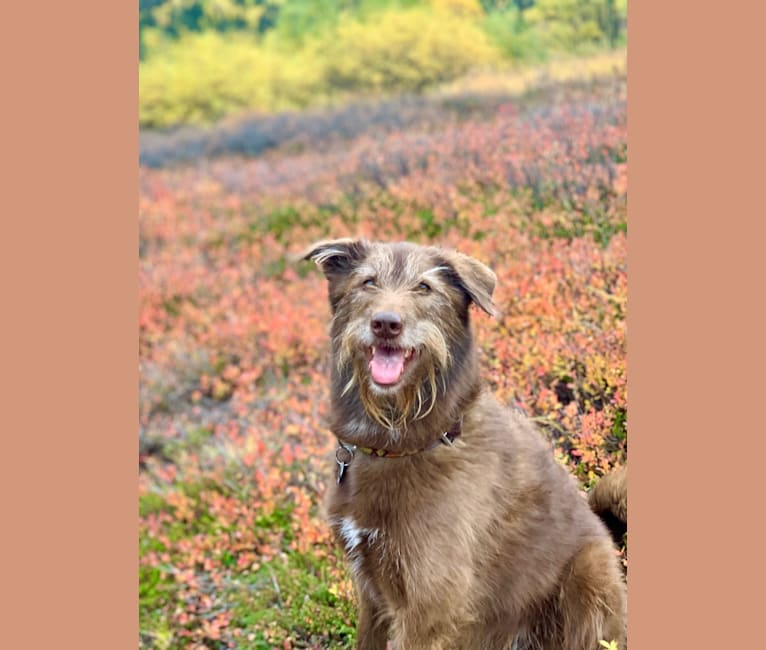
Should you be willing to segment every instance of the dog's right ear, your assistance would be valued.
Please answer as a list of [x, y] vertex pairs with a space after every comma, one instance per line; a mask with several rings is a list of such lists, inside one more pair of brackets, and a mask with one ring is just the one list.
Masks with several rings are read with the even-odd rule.
[[322, 270], [329, 280], [349, 273], [367, 254], [368, 245], [365, 241], [348, 238], [341, 239], [320, 241], [314, 244], [301, 254], [300, 259], [305, 260], [313, 260]]
[[335, 313], [344, 294], [345, 283], [340, 281], [351, 272], [367, 254], [369, 245], [365, 240], [343, 239], [320, 241], [311, 246], [300, 255], [302, 260], [313, 260], [323, 271], [328, 281], [328, 296], [332, 312]]

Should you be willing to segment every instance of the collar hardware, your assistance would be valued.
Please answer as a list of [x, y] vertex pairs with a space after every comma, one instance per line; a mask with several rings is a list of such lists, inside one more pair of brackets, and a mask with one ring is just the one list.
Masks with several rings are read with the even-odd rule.
[[462, 432], [462, 426], [463, 418], [461, 417], [450, 430], [441, 433], [439, 437], [427, 446], [417, 450], [397, 452], [391, 450], [351, 445], [338, 439], [338, 446], [335, 453], [335, 459], [338, 466], [338, 472], [336, 480], [336, 484], [340, 485], [343, 480], [346, 471], [354, 457], [356, 451], [372, 456], [383, 458], [398, 458], [415, 455], [432, 449], [440, 444], [450, 447], [454, 447], [454, 441]]

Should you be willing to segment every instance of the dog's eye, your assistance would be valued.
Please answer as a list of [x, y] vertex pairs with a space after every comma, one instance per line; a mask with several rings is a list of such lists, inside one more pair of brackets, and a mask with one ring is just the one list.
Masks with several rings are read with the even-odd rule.
[[420, 282], [417, 286], [417, 290], [422, 292], [427, 293], [431, 291], [431, 289], [430, 285], [425, 282]]
[[376, 286], [376, 282], [374, 278], [369, 278], [365, 280], [364, 279], [363, 286], [366, 287], [374, 287]]

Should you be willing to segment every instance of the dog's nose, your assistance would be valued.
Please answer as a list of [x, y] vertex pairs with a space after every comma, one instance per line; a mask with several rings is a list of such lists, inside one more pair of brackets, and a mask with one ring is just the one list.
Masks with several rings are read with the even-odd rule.
[[395, 338], [401, 334], [403, 326], [400, 316], [394, 312], [379, 312], [373, 316], [371, 323], [372, 332], [377, 336], [384, 338]]

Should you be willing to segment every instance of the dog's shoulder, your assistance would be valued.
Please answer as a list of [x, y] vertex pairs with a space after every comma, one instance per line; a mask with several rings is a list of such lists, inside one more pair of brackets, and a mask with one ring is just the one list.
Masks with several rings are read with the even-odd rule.
[[483, 391], [473, 405], [466, 413], [464, 420], [468, 435], [490, 449], [506, 449], [513, 453], [529, 455], [551, 455], [552, 451], [549, 443], [543, 433], [529, 417], [518, 409], [514, 409], [500, 403], [496, 397], [487, 391]]

